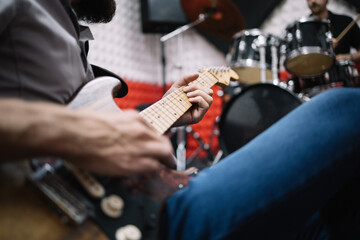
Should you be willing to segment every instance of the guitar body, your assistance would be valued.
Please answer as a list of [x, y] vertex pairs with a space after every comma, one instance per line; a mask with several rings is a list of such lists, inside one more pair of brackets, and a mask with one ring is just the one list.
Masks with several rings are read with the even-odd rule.
[[[1, 165], [0, 184], [0, 211], [0, 239], [7, 240], [37, 240], [41, 239], [52, 240], [98, 240], [115, 239], [115, 234], [118, 228], [129, 225], [137, 226], [142, 234], [142, 239], [152, 240], [157, 238], [157, 218], [162, 200], [177, 190], [178, 184], [187, 184], [189, 176], [171, 171], [164, 168], [159, 174], [138, 177], [134, 176], [130, 178], [108, 178], [93, 176], [106, 189], [104, 197], [115, 194], [123, 199], [124, 207], [122, 215], [116, 218], [106, 216], [101, 208], [101, 199], [95, 198], [90, 195], [60, 160], [56, 160], [56, 164], [61, 165], [56, 171], [63, 180], [68, 182], [69, 186], [86, 198], [92, 209], [87, 220], [78, 225], [68, 221], [66, 216], [41, 192], [29, 178], [31, 171], [27, 161]], [[119, 80], [109, 77], [103, 77], [94, 80], [83, 87], [68, 105], [69, 108], [87, 108], [99, 111], [118, 111], [121, 115], [121, 111], [112, 98], [121, 86]]]
[[0, 192], [0, 239], [5, 240], [39, 240], [43, 239], [50, 240], [105, 240], [109, 238], [100, 230], [98, 226], [94, 224], [89, 220], [78, 226], [66, 224], [57, 213], [50, 207], [49, 203], [38, 190], [25, 178], [29, 171], [26, 162], [12, 164], [5, 164], [0, 167]]
[[76, 225], [66, 221], [63, 214], [36, 188], [32, 182], [24, 178], [25, 174], [21, 173], [22, 177], [19, 174], [16, 179], [3, 173], [0, 178], [0, 204], [1, 208], [0, 215], [0, 239], [9, 240], [25, 239], [30, 240], [37, 240], [41, 239], [54, 240], [98, 240], [115, 239], [115, 233], [119, 228], [130, 224], [138, 227], [142, 233], [143, 239], [154, 240], [157, 238], [157, 232], [158, 214], [163, 200], [170, 195], [180, 189], [179, 185], [186, 185], [190, 177], [183, 174], [164, 169], [155, 175], [141, 176], [142, 177], [135, 176], [127, 178], [106, 178], [96, 177], [99, 182], [106, 188], [106, 195], [110, 195], [114, 194], [121, 197], [124, 202], [124, 207], [122, 215], [116, 218], [111, 218], [105, 215], [101, 209], [100, 200], [91, 197], [75, 179], [69, 172], [64, 173], [64, 169], [60, 169], [61, 174], [71, 185], [76, 190], [85, 196], [93, 208], [93, 212], [85, 222], [79, 225]]
[[[94, 207], [94, 214], [91, 218], [106, 234], [111, 239], [115, 239], [115, 234], [117, 229], [130, 224], [135, 226], [142, 232], [142, 239], [154, 240], [157, 239], [157, 233], [158, 213], [162, 203], [166, 198], [179, 189], [179, 185], [183, 186], [187, 185], [190, 177], [186, 175], [165, 168], [157, 173], [148, 175], [136, 176], [117, 178], [106, 178], [97, 177], [97, 179], [106, 191], [105, 196], [113, 195], [120, 196], [124, 203], [124, 207], [122, 215], [117, 218], [110, 218], [104, 214], [99, 200], [87, 196]], [[114, 102], [113, 97], [121, 86], [120, 80], [110, 77], [102, 77], [94, 80], [81, 89], [74, 99], [67, 106], [74, 109], [81, 108], [90, 108], [99, 112], [106, 111], [118, 111], [121, 115], [121, 110]], [[73, 185], [78, 185], [74, 181]], [[86, 195], [86, 192], [81, 192]], [[81, 188], [81, 186], [76, 187]]]
[[[158, 213], [164, 200], [172, 194], [187, 185], [190, 179], [189, 175], [164, 168], [156, 173], [138, 176], [112, 178], [95, 176], [78, 169], [65, 161], [58, 159], [51, 158], [32, 160], [32, 164], [37, 169], [34, 173], [27, 167], [12, 166], [2, 165], [1, 170], [0, 188], [1, 192], [0, 201], [0, 239], [9, 240], [24, 239], [28, 240], [37, 239], [58, 240], [62, 239], [71, 240], [93, 240], [116, 239], [117, 230], [127, 226], [135, 226], [140, 232], [140, 236], [136, 239], [153, 240], [157, 239], [157, 233]], [[121, 115], [121, 111], [115, 103], [113, 99], [116, 93], [121, 87], [121, 81], [111, 77], [102, 77], [93, 80], [80, 89], [75, 98], [67, 105], [70, 109], [87, 108], [99, 111], [118, 111]], [[180, 88], [153, 105], [139, 114], [160, 133], [163, 133], [192, 106], [186, 95]], [[218, 82], [216, 75], [220, 78], [236, 78], [236, 73], [222, 68], [212, 73], [208, 70], [195, 81], [207, 87], [211, 87]], [[120, 214], [116, 216], [110, 216], [104, 209], [102, 203], [110, 196], [116, 196], [122, 200], [123, 206]], [[160, 107], [165, 116], [153, 115], [154, 107], [157, 111]], [[63, 219], [70, 219], [73, 224], [65, 224]], [[222, 85], [227, 85], [230, 79], [224, 79], [226, 83], [219, 81]], [[80, 206], [78, 211], [73, 211], [77, 208], [76, 203]], [[69, 205], [73, 204], [73, 208], [66, 209]], [[49, 192], [49, 188], [54, 190]]]

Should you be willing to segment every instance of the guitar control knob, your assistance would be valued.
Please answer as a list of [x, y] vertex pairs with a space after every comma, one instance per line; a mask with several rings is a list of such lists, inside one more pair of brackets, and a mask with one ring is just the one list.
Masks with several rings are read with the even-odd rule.
[[141, 232], [138, 227], [137, 227], [133, 225], [127, 225], [123, 227], [122, 227], [117, 230], [115, 234], [116, 240], [140, 240], [142, 236]]
[[119, 217], [122, 214], [124, 206], [124, 202], [122, 198], [119, 196], [114, 194], [102, 199], [101, 204], [101, 208], [105, 215], [109, 216], [107, 217], [115, 218]]

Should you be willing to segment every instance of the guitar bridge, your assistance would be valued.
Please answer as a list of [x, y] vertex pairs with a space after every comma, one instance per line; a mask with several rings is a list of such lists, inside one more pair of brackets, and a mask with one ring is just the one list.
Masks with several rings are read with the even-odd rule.
[[45, 163], [45, 165], [32, 174], [30, 178], [35, 185], [65, 216], [73, 223], [78, 225], [84, 222], [93, 211], [91, 205], [81, 193], [76, 190], [65, 180], [59, 175], [51, 165]]

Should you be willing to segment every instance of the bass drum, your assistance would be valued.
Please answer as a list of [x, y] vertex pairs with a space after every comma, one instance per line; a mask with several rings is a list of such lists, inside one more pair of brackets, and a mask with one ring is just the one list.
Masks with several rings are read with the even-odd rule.
[[234, 96], [226, 105], [221, 116], [219, 124], [219, 132], [220, 130], [219, 140], [220, 146], [224, 154], [227, 155], [235, 151], [243, 146], [285, 115], [303, 103], [302, 101], [292, 93], [285, 89], [272, 84], [264, 84], [255, 84], [243, 89], [239, 94]]

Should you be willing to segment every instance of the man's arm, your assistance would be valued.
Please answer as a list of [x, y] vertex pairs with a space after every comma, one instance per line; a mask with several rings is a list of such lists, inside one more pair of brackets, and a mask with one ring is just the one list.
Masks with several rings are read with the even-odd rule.
[[[1, 154], [0, 161], [7, 161], [25, 158], [54, 156], [63, 158], [84, 169], [101, 174], [110, 175], [126, 175], [158, 170], [161, 166], [174, 167], [171, 144], [167, 138], [159, 134], [140, 117], [137, 111], [130, 110], [121, 112], [98, 112], [90, 110], [73, 110], [61, 105], [39, 102], [30, 102], [14, 99], [0, 99], [0, 150]], [[191, 124], [201, 120], [212, 103], [212, 90], [194, 84], [184, 90], [187, 94], [190, 102], [195, 105], [181, 118], [176, 124]], [[169, 92], [183, 86], [196, 79], [198, 74], [185, 77], [174, 83]]]
[[[360, 63], [360, 29], [359, 25], [355, 23], [350, 29], [347, 35], [349, 35], [350, 40], [349, 41], [350, 45], [357, 50], [355, 53], [339, 54], [336, 56], [336, 60], [343, 60], [352, 61], [358, 63]], [[335, 38], [333, 41], [333, 46], [336, 48], [338, 44], [337, 40]]]
[[344, 54], [340, 54], [336, 55], [336, 60], [343, 60], [352, 61], [356, 63], [360, 63], [360, 47], [357, 49], [359, 50], [354, 53]]
[[63, 158], [84, 169], [101, 174], [112, 175], [125, 175], [151, 171], [155, 171], [160, 168], [162, 164], [173, 167], [172, 150], [171, 145], [166, 137], [161, 136], [143, 121], [136, 111], [125, 111], [121, 113], [102, 113], [86, 110], [72, 110], [60, 105], [39, 102], [33, 103], [12, 99], [0, 99], [0, 143], [1, 161], [12, 160], [31, 157], [54, 156]]

